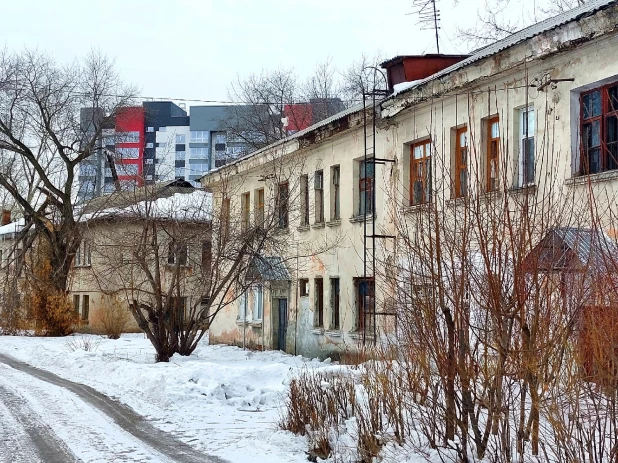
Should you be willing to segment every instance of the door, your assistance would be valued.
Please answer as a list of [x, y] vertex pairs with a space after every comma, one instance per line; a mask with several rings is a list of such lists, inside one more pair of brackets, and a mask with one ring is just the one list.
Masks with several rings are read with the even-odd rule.
[[287, 320], [287, 299], [278, 299], [279, 303], [279, 318], [278, 341], [277, 346], [278, 350], [285, 351], [286, 342]]

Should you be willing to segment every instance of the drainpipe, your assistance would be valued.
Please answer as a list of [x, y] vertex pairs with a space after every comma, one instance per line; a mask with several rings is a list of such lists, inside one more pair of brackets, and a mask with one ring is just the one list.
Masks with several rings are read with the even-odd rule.
[[246, 346], [246, 324], [247, 316], [246, 318], [247, 306], [247, 293], [245, 289], [244, 305], [243, 312], [243, 350], [245, 350]]
[[299, 292], [299, 248], [298, 241], [296, 247], [297, 252], [296, 261], [296, 275], [295, 310], [295, 327], [294, 350], [294, 355], [297, 356], [297, 343], [298, 313], [299, 309], [298, 302], [299, 296], [298, 298]]

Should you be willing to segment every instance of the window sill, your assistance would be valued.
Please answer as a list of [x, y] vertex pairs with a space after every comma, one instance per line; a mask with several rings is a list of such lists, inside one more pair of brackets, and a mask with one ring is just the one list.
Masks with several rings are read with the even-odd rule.
[[514, 187], [507, 191], [511, 195], [525, 195], [532, 194], [536, 193], [537, 187], [535, 184], [529, 184], [527, 185]]
[[469, 200], [469, 196], [461, 196], [459, 197], [448, 199], [445, 204], [449, 207], [455, 207], [460, 206], [467, 203]]
[[572, 186], [581, 185], [591, 183], [595, 183], [607, 181], [614, 180], [618, 179], [618, 170], [607, 171], [593, 174], [577, 176], [569, 178], [565, 180], [565, 185]]
[[341, 220], [339, 219], [334, 219], [326, 223], [326, 226], [330, 227], [334, 227], [342, 225], [341, 224]]
[[236, 322], [237, 325], [241, 326], [245, 326], [249, 324], [250, 323], [246, 320], [241, 320], [237, 319]]
[[365, 333], [365, 334], [361, 331], [352, 331], [348, 333], [350, 338], [355, 339], [353, 340], [358, 340], [362, 341], [364, 336], [365, 341], [366, 340], [374, 340], [374, 338], [373, 334], [369, 334]]
[[306, 225], [302, 225], [298, 227], [297, 228], [298, 231], [302, 232], [310, 230], [310, 225], [308, 224]]
[[483, 201], [487, 202], [496, 200], [501, 198], [503, 193], [502, 191], [498, 189], [499, 190], [494, 190], [485, 192], [481, 194], [480, 199]]
[[342, 337], [342, 331], [337, 329], [331, 329], [333, 330], [329, 330], [325, 331], [325, 334], [330, 337]]
[[324, 333], [324, 329], [319, 327], [314, 327], [316, 328], [311, 329], [311, 333], [315, 335], [323, 335]]
[[309, 294], [301, 294], [300, 297], [303, 298], [308, 298], [309, 296]]
[[406, 206], [402, 208], [404, 213], [409, 213], [430, 212], [432, 209], [432, 203], [430, 202], [426, 202], [428, 203], [424, 203], [415, 205]]
[[361, 223], [367, 221], [371, 221], [375, 219], [375, 214], [359, 214], [353, 216], [349, 218], [350, 223]]
[[279, 228], [279, 227], [275, 229], [274, 234], [278, 235], [289, 234], [289, 228], [287, 227], [283, 228]]
[[75, 265], [72, 267], [76, 269], [81, 268], [90, 268], [93, 266], [90, 264], [86, 265]]
[[255, 321], [248, 322], [250, 326], [256, 328], [262, 328], [263, 323], [262, 320], [255, 320]]
[[325, 227], [325, 223], [326, 222], [322, 222], [324, 221], [313, 224], [312, 227], [314, 229], [320, 229]]

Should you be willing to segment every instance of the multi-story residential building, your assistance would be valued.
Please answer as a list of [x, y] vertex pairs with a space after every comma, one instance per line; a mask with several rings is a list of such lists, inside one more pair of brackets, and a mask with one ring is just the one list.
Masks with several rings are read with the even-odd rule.
[[198, 181], [204, 173], [214, 168], [224, 165], [249, 151], [249, 145], [242, 139], [230, 133], [237, 123], [236, 118], [237, 111], [242, 111], [243, 106], [237, 106], [233, 108], [229, 106], [190, 106], [190, 112], [191, 116], [190, 127], [189, 151], [187, 159], [186, 169], [189, 181]]
[[158, 181], [165, 181], [179, 178], [188, 180], [185, 170], [186, 156], [190, 119], [185, 109], [171, 102], [153, 102], [143, 102], [145, 113], [145, 134], [144, 179], [146, 183], [154, 183]]
[[[248, 292], [219, 314], [210, 326], [210, 341], [260, 346], [313, 356], [328, 357], [390, 334], [398, 314], [390, 295], [397, 288], [386, 281], [389, 271], [373, 269], [375, 253], [383, 253], [379, 266], [401, 268], [402, 254], [396, 250], [408, 237], [430, 232], [435, 221], [464, 222], [466, 211], [479, 217], [529, 213], [528, 205], [534, 201], [537, 218], [553, 213], [545, 207], [568, 208], [552, 216], [553, 223], [575, 230], [599, 226], [610, 237], [618, 236], [611, 219], [617, 215], [618, 167], [615, 145], [618, 146], [618, 62], [607, 57], [617, 45], [618, 3], [614, 0], [596, 0], [523, 30], [467, 56], [406, 56], [385, 63], [391, 94], [364, 117], [363, 106], [353, 107], [204, 176], [201, 183], [214, 192], [215, 208], [231, 208], [231, 217], [240, 217], [247, 225], [270, 209], [278, 218], [279, 232], [290, 239], [284, 255], [267, 255], [286, 270], [267, 275]], [[530, 231], [531, 239], [541, 242], [549, 236], [541, 226]], [[592, 203], [603, 205], [593, 220], [586, 212]], [[329, 244], [327, 251], [311, 253], [311, 245]], [[272, 166], [285, 163], [284, 176]], [[478, 209], [469, 209], [472, 200]]]
[[[179, 284], [179, 317], [183, 319], [190, 306], [201, 303], [204, 282], [210, 269], [202, 266], [205, 240], [210, 238], [210, 226], [206, 211], [199, 221], [194, 211], [209, 203], [206, 192], [196, 189], [185, 180], [173, 180], [97, 197], [88, 202], [81, 212], [82, 240], [74, 258], [69, 281], [69, 296], [81, 328], [93, 332], [105, 332], [105, 316], [114, 317], [124, 314], [126, 331], [140, 331], [139, 325], [129, 311], [129, 305], [133, 299], [151, 305], [153, 290], [146, 285], [143, 270], [134, 258], [143, 229], [156, 223], [159, 231], [157, 246], [146, 249], [143, 259], [147, 260], [151, 272], [157, 273], [162, 289], [166, 290], [173, 280]], [[21, 250], [23, 244], [18, 239], [26, 221], [22, 218], [10, 223], [11, 211], [3, 211], [0, 229], [0, 278], [6, 286], [8, 276], [17, 278], [16, 288], [24, 288], [24, 278], [34, 269], [20, 266], [30, 266], [30, 256]], [[177, 213], [184, 207], [192, 207], [191, 212], [185, 215]], [[172, 244], [183, 241], [182, 251], [178, 252]], [[168, 220], [174, 214], [175, 221]], [[160, 266], [155, 265], [158, 257]]]
[[[188, 115], [184, 106], [168, 101], [145, 101], [141, 107], [121, 108], [113, 122], [103, 129], [103, 136], [95, 153], [80, 164], [79, 177], [79, 199], [83, 201], [102, 194], [108, 194], [119, 188], [124, 189], [176, 179], [191, 181], [196, 186], [200, 177], [212, 168], [217, 167], [249, 151], [249, 145], [239, 137], [231, 134], [236, 114], [227, 106], [192, 106]], [[92, 126], [94, 117], [104, 121], [105, 114], [86, 108], [81, 113], [82, 123], [85, 128]], [[238, 133], [238, 127], [234, 126], [234, 133]], [[115, 166], [109, 165], [112, 159]]]
[[81, 108], [80, 120], [84, 130], [93, 131], [96, 124], [103, 124], [101, 139], [97, 143], [94, 153], [87, 159], [80, 163], [78, 177], [79, 186], [77, 198], [81, 201], [85, 201], [101, 194], [110, 193], [118, 188], [125, 189], [141, 186], [143, 182], [144, 148], [144, 111], [142, 107], [128, 107], [119, 109], [113, 122], [106, 121], [102, 111], [89, 108]]

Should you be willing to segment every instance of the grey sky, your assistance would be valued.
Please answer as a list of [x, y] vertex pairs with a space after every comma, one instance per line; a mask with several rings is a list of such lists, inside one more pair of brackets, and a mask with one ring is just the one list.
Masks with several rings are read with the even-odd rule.
[[[406, 14], [412, 12], [412, 0], [104, 0], [4, 0], [0, 17], [0, 36], [10, 50], [37, 47], [63, 61], [85, 54], [92, 48], [97, 48], [116, 60], [117, 68], [123, 79], [138, 86], [143, 96], [215, 100], [227, 100], [229, 83], [237, 76], [272, 68], [292, 68], [301, 77], [309, 76], [316, 64], [330, 57], [338, 68], [344, 68], [363, 53], [374, 55], [379, 49], [385, 57], [435, 51], [432, 32], [419, 30], [416, 16]], [[441, 51], [447, 53], [465, 53], [465, 47], [455, 45], [455, 24], [469, 25], [473, 23], [480, 0], [441, 0], [439, 6], [442, 11]]]

